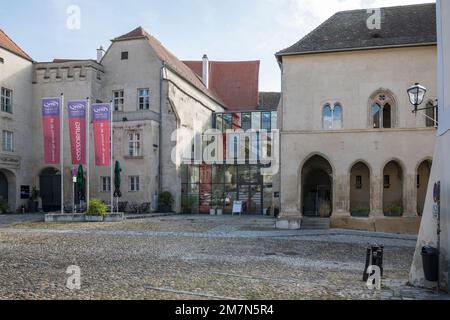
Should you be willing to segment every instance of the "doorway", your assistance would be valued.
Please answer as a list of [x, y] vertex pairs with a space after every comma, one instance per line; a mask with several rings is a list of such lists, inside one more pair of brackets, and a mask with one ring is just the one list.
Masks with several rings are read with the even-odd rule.
[[9, 194], [8, 182], [7, 178], [4, 173], [0, 172], [0, 198], [8, 203], [8, 192]]
[[43, 170], [40, 176], [40, 192], [42, 200], [42, 208], [44, 212], [51, 212], [60, 211], [61, 207], [61, 176], [58, 170], [52, 168], [48, 168]]
[[301, 181], [302, 191], [302, 205], [303, 215], [307, 217], [318, 217], [327, 218], [331, 216], [333, 209], [332, 205], [333, 201], [333, 184], [332, 173], [333, 171], [331, 166], [327, 160], [320, 156], [316, 155], [309, 159], [302, 168], [302, 177]]

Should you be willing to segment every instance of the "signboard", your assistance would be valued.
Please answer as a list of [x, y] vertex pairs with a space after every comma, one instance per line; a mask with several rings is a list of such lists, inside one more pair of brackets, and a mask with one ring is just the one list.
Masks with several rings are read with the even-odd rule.
[[20, 189], [20, 194], [21, 200], [25, 200], [30, 199], [31, 195], [30, 188], [30, 186], [21, 186]]
[[92, 104], [94, 137], [95, 149], [95, 157], [96, 165], [100, 167], [106, 167], [111, 165], [110, 160], [110, 141], [111, 135], [110, 130], [111, 112], [111, 108], [109, 104]]
[[72, 165], [79, 165], [86, 164], [86, 123], [87, 101], [86, 100], [82, 101], [68, 101], [69, 126], [70, 140], [71, 145]]
[[240, 214], [238, 215], [242, 214], [243, 204], [243, 202], [241, 201], [234, 201], [233, 206], [233, 210], [232, 212], [233, 216], [235, 214]]
[[440, 210], [440, 205], [441, 189], [440, 182], [438, 182], [434, 184], [433, 196], [434, 203], [433, 208], [433, 216], [436, 220], [437, 219], [439, 218]]
[[61, 98], [46, 98], [42, 100], [42, 117], [43, 125], [44, 147], [44, 154], [45, 164], [51, 165], [52, 164], [56, 165], [60, 163], [60, 146], [61, 136], [60, 113]]

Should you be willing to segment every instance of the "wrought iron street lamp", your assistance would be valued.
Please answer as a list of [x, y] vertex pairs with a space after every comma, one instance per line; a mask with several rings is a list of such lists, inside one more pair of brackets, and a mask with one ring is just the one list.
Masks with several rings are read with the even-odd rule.
[[418, 106], [422, 104], [424, 100], [427, 89], [419, 84], [420, 83], [417, 83], [411, 87], [407, 90], [409, 97], [410, 103], [414, 106], [414, 110], [413, 113], [417, 113], [420, 110], [430, 109], [430, 107], [419, 109]]

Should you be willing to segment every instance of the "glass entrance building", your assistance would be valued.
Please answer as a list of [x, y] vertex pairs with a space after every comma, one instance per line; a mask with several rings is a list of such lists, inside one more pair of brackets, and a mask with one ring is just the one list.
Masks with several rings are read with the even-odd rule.
[[[212, 208], [222, 209], [224, 214], [231, 214], [234, 201], [243, 201], [243, 214], [266, 215], [273, 215], [275, 211], [273, 203], [274, 194], [273, 185], [273, 176], [263, 175], [261, 170], [271, 165], [261, 162], [259, 158], [254, 162], [248, 160], [249, 150], [259, 151], [262, 146], [262, 132], [267, 132], [270, 138], [272, 130], [277, 130], [277, 112], [269, 111], [258, 111], [256, 112], [226, 113], [219, 113], [214, 116], [213, 127], [223, 133], [224, 145], [227, 145], [227, 141], [234, 138], [226, 130], [255, 130], [255, 135], [246, 144], [246, 158], [243, 164], [238, 164], [237, 160], [235, 164], [217, 165], [202, 164], [198, 165], [183, 165], [182, 170], [182, 207], [184, 213], [195, 213], [208, 214]], [[266, 147], [272, 150], [271, 140], [265, 136]], [[237, 138], [231, 145], [237, 150]], [[265, 130], [260, 132], [257, 130]]]

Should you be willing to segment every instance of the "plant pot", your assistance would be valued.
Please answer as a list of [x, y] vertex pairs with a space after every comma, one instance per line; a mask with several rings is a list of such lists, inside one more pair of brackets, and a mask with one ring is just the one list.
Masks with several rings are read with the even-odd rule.
[[85, 221], [88, 222], [102, 222], [104, 221], [104, 217], [99, 215], [100, 216], [86, 215], [85, 216]]
[[216, 209], [216, 215], [221, 216], [223, 215], [223, 209]]
[[37, 213], [38, 211], [38, 207], [39, 203], [37, 201], [29, 200], [27, 203], [28, 209], [27, 207], [28, 213]]
[[211, 216], [215, 216], [216, 214], [216, 209], [210, 209], [210, 214]]
[[172, 210], [171, 206], [165, 205], [161, 205], [159, 209], [160, 213], [170, 213]]

